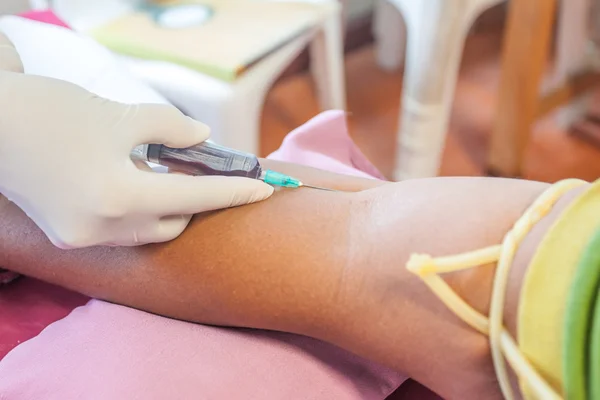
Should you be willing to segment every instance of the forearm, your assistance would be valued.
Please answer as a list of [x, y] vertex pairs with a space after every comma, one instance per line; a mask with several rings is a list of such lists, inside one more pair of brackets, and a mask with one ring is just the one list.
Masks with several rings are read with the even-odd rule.
[[[410, 375], [449, 399], [489, 399], [502, 398], [492, 365], [488, 337], [479, 333], [460, 320], [421, 282], [416, 283], [414, 276], [406, 271], [404, 258], [397, 281], [379, 287], [383, 304], [407, 304], [407, 307], [380, 307], [381, 313], [373, 314], [373, 323], [363, 336], [346, 336], [359, 342], [343, 345], [347, 347], [365, 346], [373, 357], [378, 344], [381, 353], [378, 359], [382, 360], [386, 357], [407, 367]], [[413, 233], [413, 239], [409, 245], [414, 253], [425, 253], [435, 256], [450, 255], [499, 244], [525, 210], [548, 185], [520, 181], [489, 181], [471, 188], [464, 184], [454, 185], [447, 179], [448, 190], [437, 184], [435, 194], [440, 196], [445, 204], [424, 214], [432, 218], [417, 218], [421, 224]], [[584, 185], [563, 195], [545, 217], [535, 225], [519, 246], [512, 263], [506, 293], [504, 323], [513, 338], [517, 337], [516, 326], [521, 286], [530, 261], [548, 231], [571, 203], [590, 186]], [[496, 270], [493, 264], [442, 276], [460, 297], [482, 314], [488, 316], [492, 284]], [[432, 202], [422, 199], [422, 212]], [[402, 348], [402, 352], [390, 354], [389, 348]], [[378, 336], [373, 335], [378, 325], [383, 325]], [[393, 329], [384, 329], [388, 323], [391, 327], [395, 321], [398, 326]], [[458, 215], [455, 219], [446, 214], [453, 211]], [[456, 203], [462, 196], [462, 203], [456, 208]], [[394, 287], [403, 287], [403, 291], [396, 291]], [[424, 192], [414, 188], [413, 193]], [[448, 224], [451, 219], [455, 224]]]
[[[288, 281], [297, 284], [306, 283], [296, 287], [303, 294], [318, 291], [322, 282], [332, 281], [313, 274], [305, 275], [305, 264], [312, 253], [304, 250], [312, 247], [317, 264], [329, 266], [328, 260], [335, 256], [325, 244], [329, 232], [345, 230], [339, 223], [349, 216], [349, 193], [337, 193], [300, 189], [294, 191], [277, 193], [275, 201], [248, 206], [196, 217], [186, 232], [177, 241], [163, 245], [134, 248], [99, 248], [66, 252], [54, 249], [34, 225], [13, 206], [7, 208], [2, 217], [5, 223], [0, 233], [5, 250], [0, 256], [2, 262], [13, 270], [77, 290], [89, 295], [179, 318], [210, 323], [256, 326], [278, 329], [262, 319], [262, 313], [268, 316], [276, 310], [266, 308], [270, 302], [285, 311], [287, 301], [298, 304], [298, 296], [289, 297], [285, 286], [279, 294], [275, 283], [284, 272]], [[358, 190], [383, 184], [383, 182], [340, 175], [301, 166], [263, 159], [263, 166], [294, 175], [307, 183], [344, 190]], [[284, 315], [274, 320], [289, 330]], [[311, 305], [307, 305], [307, 315], [312, 318]], [[323, 273], [332, 273], [332, 268], [321, 268]], [[288, 260], [295, 254], [295, 263]], [[317, 234], [311, 232], [319, 225]], [[337, 209], [338, 217], [330, 208]], [[248, 312], [256, 306], [255, 313]]]
[[[345, 325], [356, 330], [351, 334], [337, 336], [350, 342], [337, 343], [402, 370], [448, 399], [500, 398], [491, 361], [487, 337], [478, 333], [458, 319], [416, 276], [406, 270], [405, 265], [410, 253], [425, 253], [437, 256], [454, 254], [501, 243], [504, 236], [525, 210], [548, 185], [533, 182], [482, 178], [441, 178], [436, 179], [408, 181], [389, 187], [373, 190], [378, 196], [374, 201], [369, 217], [371, 230], [364, 230], [360, 239], [364, 247], [360, 264], [367, 265], [364, 281], [371, 282], [368, 294], [358, 300], [352, 313], [355, 325], [349, 317]], [[490, 266], [447, 275], [443, 277], [459, 295], [483, 314], [488, 315], [491, 286], [495, 269]], [[518, 291], [511, 291], [507, 297], [518, 298]]]
[[[435, 255], [452, 253], [498, 243], [519, 215], [546, 186], [532, 182], [476, 179], [431, 179], [392, 184], [359, 193], [333, 193], [306, 189], [276, 193], [271, 199], [257, 204], [199, 216], [179, 239], [168, 244], [133, 248], [100, 248], [68, 252], [55, 249], [25, 216], [12, 206], [4, 211], [0, 240], [5, 246], [0, 263], [17, 271], [72, 288], [90, 295], [177, 318], [214, 324], [233, 325], [282, 330], [304, 334], [330, 341], [362, 355], [402, 370], [445, 395], [473, 394], [489, 383], [491, 372], [486, 339], [460, 323], [416, 278], [404, 270], [404, 263], [412, 252], [426, 251]], [[458, 274], [451, 284], [464, 290], [466, 301], [484, 299], [491, 280], [491, 272]], [[303, 176], [301, 170], [294, 175], [306, 181], [322, 177]], [[460, 366], [449, 371], [451, 364]]]

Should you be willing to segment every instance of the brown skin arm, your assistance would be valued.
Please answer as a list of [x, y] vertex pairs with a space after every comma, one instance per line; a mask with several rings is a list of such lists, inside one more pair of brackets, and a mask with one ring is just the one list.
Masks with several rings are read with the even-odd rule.
[[[439, 302], [420, 281], [405, 270], [404, 264], [412, 252], [427, 252], [437, 256], [497, 244], [514, 222], [547, 185], [524, 181], [478, 178], [444, 178], [409, 181], [392, 184], [341, 176], [303, 167], [265, 162], [265, 166], [292, 174], [307, 183], [349, 190], [354, 192], [325, 192], [306, 188], [275, 193], [271, 199], [255, 204], [197, 216], [180, 238], [170, 243], [132, 248], [94, 248], [67, 252], [53, 247], [40, 230], [13, 204], [0, 205], [0, 264], [19, 272], [70, 288], [95, 297], [168, 316], [202, 323], [279, 330], [307, 335], [328, 341], [404, 372], [447, 398], [494, 398], [499, 395], [491, 365], [486, 338], [464, 325]], [[450, 284], [479, 309], [486, 310], [493, 271], [492, 267], [458, 273], [449, 277]]]

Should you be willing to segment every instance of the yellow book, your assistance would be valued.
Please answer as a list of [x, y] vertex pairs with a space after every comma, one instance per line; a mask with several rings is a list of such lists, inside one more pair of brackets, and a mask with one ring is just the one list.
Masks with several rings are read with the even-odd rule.
[[[315, 25], [315, 21], [322, 17], [322, 6], [305, 2], [284, 2], [245, 0], [201, 0], [183, 1], [154, 1], [128, 14], [122, 16], [89, 32], [96, 40], [117, 53], [145, 59], [166, 61], [190, 68], [226, 81], [233, 81], [250, 66], [257, 61], [295, 38]], [[192, 5], [201, 5], [206, 17], [203, 22], [193, 22], [193, 14], [186, 11]], [[172, 18], [168, 12], [177, 17], [183, 26], [174, 27]]]

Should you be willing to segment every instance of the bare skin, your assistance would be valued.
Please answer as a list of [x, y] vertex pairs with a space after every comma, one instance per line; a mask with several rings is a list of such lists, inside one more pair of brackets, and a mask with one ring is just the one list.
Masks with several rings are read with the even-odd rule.
[[[341, 189], [349, 192], [326, 192], [307, 189], [280, 192], [262, 203], [197, 216], [182, 237], [170, 243], [132, 248], [98, 248], [70, 251], [55, 249], [43, 234], [15, 205], [0, 201], [0, 265], [96, 297], [163, 315], [208, 324], [262, 328], [302, 334], [328, 341], [410, 375], [447, 399], [501, 398], [490, 359], [487, 338], [463, 324], [415, 277], [403, 267], [412, 252], [425, 252], [435, 255], [451, 254], [499, 243], [522, 212], [548, 185], [536, 182], [480, 178], [443, 178], [409, 181], [393, 184], [341, 176], [298, 166], [264, 161], [265, 166], [295, 175], [307, 183]], [[514, 330], [517, 301], [522, 276], [528, 261], [549, 223], [572, 198], [570, 193], [528, 237], [516, 258], [508, 294], [507, 325]], [[446, 278], [456, 291], [486, 315], [494, 267], [489, 266], [450, 275]]]

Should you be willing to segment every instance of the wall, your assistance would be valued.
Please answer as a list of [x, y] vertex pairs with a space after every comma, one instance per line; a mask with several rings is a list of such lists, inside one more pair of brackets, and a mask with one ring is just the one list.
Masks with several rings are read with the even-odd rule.
[[28, 0], [0, 0], [0, 15], [7, 14], [12, 14], [24, 11], [29, 8], [29, 4]]
[[347, 11], [347, 15], [350, 20], [357, 18], [363, 17], [371, 13], [374, 6], [376, 0], [347, 0], [346, 3]]

